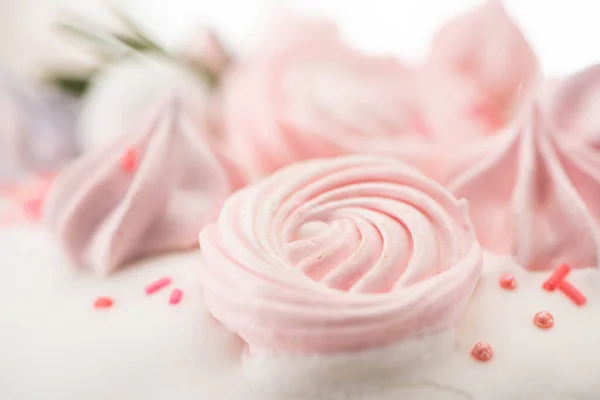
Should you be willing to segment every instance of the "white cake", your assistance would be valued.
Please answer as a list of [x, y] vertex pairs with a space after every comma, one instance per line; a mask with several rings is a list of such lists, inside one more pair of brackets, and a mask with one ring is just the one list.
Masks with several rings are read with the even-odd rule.
[[[515, 399], [581, 400], [598, 398], [600, 387], [596, 366], [600, 350], [596, 342], [596, 330], [600, 323], [599, 301], [600, 277], [594, 270], [573, 271], [568, 280], [588, 297], [587, 305], [579, 308], [560, 292], [549, 293], [540, 288], [550, 273], [530, 273], [502, 258], [486, 255], [482, 277], [465, 312], [457, 322], [454, 331], [427, 339], [421, 344], [408, 344], [358, 353], [303, 358], [246, 356], [242, 342], [218, 324], [205, 309], [197, 274], [201, 264], [198, 251], [165, 256], [139, 262], [107, 278], [72, 267], [47, 231], [39, 226], [25, 224], [2, 229], [0, 233], [0, 365], [0, 398], [10, 400], [48, 399], [81, 400], [177, 399], [288, 400], [311, 399], [318, 400], [475, 399], [496, 400]], [[494, 357], [486, 364], [473, 359], [470, 354], [474, 343], [484, 340], [493, 346]], [[556, 325], [550, 330], [540, 330], [532, 322], [534, 315], [541, 310], [551, 311]], [[173, 277], [172, 285], [151, 296], [145, 294], [144, 287], [162, 276]], [[502, 289], [497, 281], [503, 273], [513, 273], [519, 285], [513, 292]], [[111, 309], [94, 309], [94, 301], [101, 296], [110, 296], [115, 302]], [[169, 292], [176, 287], [184, 292], [180, 305], [169, 305]], [[384, 367], [392, 366], [391, 371], [371, 373], [364, 366], [374, 362]]]

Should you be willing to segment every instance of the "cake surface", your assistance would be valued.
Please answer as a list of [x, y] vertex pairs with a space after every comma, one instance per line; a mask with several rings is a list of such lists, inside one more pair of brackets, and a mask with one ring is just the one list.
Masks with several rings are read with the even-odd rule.
[[[415, 400], [476, 399], [518, 399], [582, 400], [598, 398], [600, 387], [595, 366], [600, 352], [596, 338], [596, 328], [600, 322], [598, 294], [600, 277], [591, 269], [573, 271], [568, 279], [589, 299], [584, 307], [578, 308], [560, 292], [548, 293], [540, 288], [549, 272], [527, 272], [507, 259], [486, 255], [482, 276], [467, 309], [454, 326], [454, 336], [450, 331], [410, 345], [386, 348], [332, 356], [301, 357], [247, 356], [241, 341], [218, 324], [207, 312], [196, 276], [201, 260], [195, 252], [161, 257], [137, 263], [107, 278], [73, 268], [44, 228], [30, 225], [2, 229], [0, 233], [0, 324], [0, 398], [6, 399], [125, 400], [134, 398], [191, 400], [201, 398], [253, 400], [273, 399], [286, 400], [391, 400], [403, 395]], [[470, 354], [472, 346], [481, 340], [492, 344], [494, 356], [487, 364], [474, 360]], [[533, 324], [533, 315], [546, 309], [555, 317], [555, 327], [542, 331]], [[163, 276], [171, 276], [174, 284], [148, 298], [143, 287]], [[505, 291], [497, 282], [503, 273], [512, 273], [519, 284], [514, 291]], [[184, 293], [181, 303], [174, 307], [168, 304], [169, 289], [180, 286]], [[111, 309], [93, 309], [94, 300], [100, 296], [109, 296], [116, 301]], [[375, 375], [362, 366], [374, 361], [381, 366], [392, 365], [392, 372], [374, 368]], [[344, 365], [328, 375], [321, 375], [328, 365], [340, 365], [340, 359]]]

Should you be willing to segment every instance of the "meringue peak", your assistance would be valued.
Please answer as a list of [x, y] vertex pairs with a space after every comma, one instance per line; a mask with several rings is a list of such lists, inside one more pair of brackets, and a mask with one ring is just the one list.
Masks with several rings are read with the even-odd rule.
[[533, 104], [526, 107], [527, 117], [503, 134], [505, 144], [493, 148], [448, 186], [456, 195], [469, 200], [472, 218], [479, 240], [487, 248], [500, 253], [511, 254], [520, 265], [531, 270], [549, 269], [564, 262], [576, 267], [598, 266], [600, 258], [600, 167], [598, 148], [589, 140], [597, 121], [594, 110], [599, 98], [600, 68], [594, 67], [557, 82], [548, 82]]
[[[202, 226], [214, 218], [224, 200], [238, 184], [205, 131], [196, 127], [179, 96], [170, 96], [136, 127], [105, 148], [84, 155], [60, 176], [49, 198], [47, 212], [49, 225], [73, 262], [106, 274], [141, 257], [195, 246], [198, 233]], [[124, 157], [130, 158], [125, 164]]]

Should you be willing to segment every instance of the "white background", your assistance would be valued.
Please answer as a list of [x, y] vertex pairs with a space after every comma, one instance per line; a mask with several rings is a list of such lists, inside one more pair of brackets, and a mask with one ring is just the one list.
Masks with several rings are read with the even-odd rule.
[[[228, 42], [237, 49], [247, 49], [255, 38], [256, 26], [270, 11], [279, 7], [290, 7], [328, 15], [335, 19], [344, 33], [354, 44], [368, 50], [395, 54], [403, 58], [413, 59], [424, 54], [435, 29], [447, 18], [481, 2], [476, 0], [213, 0], [121, 0], [112, 2], [130, 13], [167, 44], [179, 43], [196, 21], [202, 21], [224, 33]], [[562, 74], [600, 61], [600, 0], [505, 0], [506, 8], [522, 28], [541, 60], [543, 69], [550, 74]], [[62, 61], [72, 48], [57, 48], [59, 42], [51, 29], [50, 21], [68, 10], [91, 14], [101, 20], [103, 6], [98, 4], [103, 0], [0, 0], [0, 63], [24, 75], [36, 72], [44, 66]]]

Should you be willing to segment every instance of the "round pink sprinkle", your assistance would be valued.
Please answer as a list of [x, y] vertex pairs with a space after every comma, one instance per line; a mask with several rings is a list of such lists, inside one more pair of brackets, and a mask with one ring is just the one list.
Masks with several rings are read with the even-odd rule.
[[171, 305], [175, 305], [179, 303], [181, 301], [183, 294], [182, 290], [178, 289], [173, 289], [170, 296], [169, 301], [169, 302]]
[[542, 329], [549, 329], [553, 327], [554, 325], [554, 317], [549, 312], [545, 311], [541, 311], [541, 312], [536, 313], [533, 320], [535, 325], [539, 328]]
[[128, 173], [134, 172], [137, 167], [138, 160], [137, 159], [137, 154], [134, 148], [128, 148], [122, 156], [121, 161], [121, 166], [124, 171]]
[[490, 360], [493, 356], [493, 352], [492, 348], [490, 344], [486, 342], [477, 342], [474, 346], [471, 352], [472, 357], [477, 360], [482, 362], [486, 362]]
[[500, 277], [500, 285], [503, 289], [508, 290], [513, 290], [516, 288], [517, 284], [516, 279], [513, 275], [509, 274], [506, 274]]

